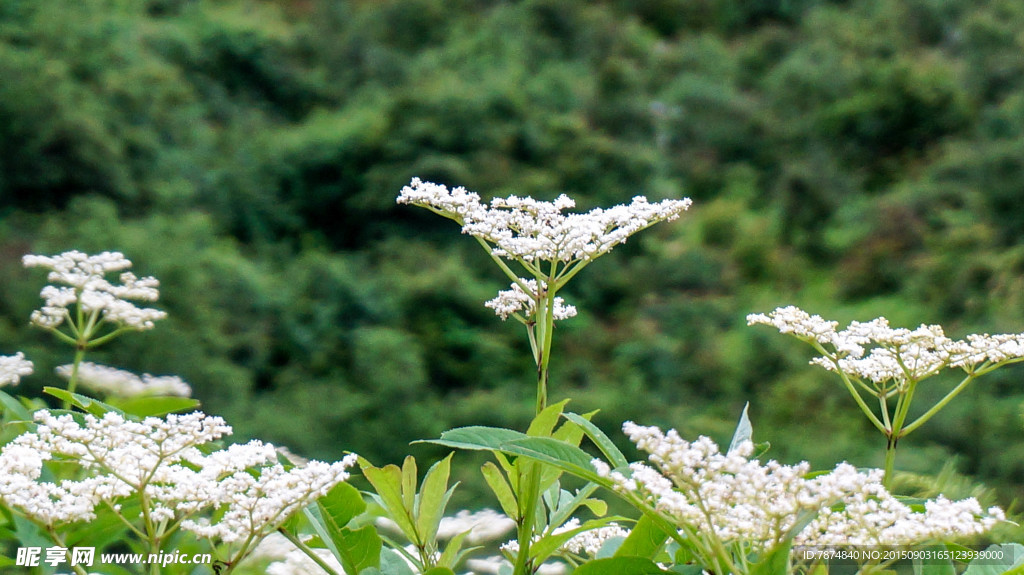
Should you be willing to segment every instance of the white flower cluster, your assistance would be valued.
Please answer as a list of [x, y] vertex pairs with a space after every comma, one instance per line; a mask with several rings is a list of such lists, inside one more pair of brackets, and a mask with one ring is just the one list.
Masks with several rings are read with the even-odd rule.
[[[49, 269], [48, 281], [62, 286], [47, 285], [39, 293], [46, 303], [31, 315], [32, 322], [44, 328], [56, 328], [71, 316], [68, 308], [78, 303], [86, 314], [99, 314], [102, 321], [138, 330], [152, 329], [155, 321], [166, 317], [166, 313], [157, 309], [137, 307], [131, 300], [152, 302], [158, 299], [158, 280], [152, 277], [139, 278], [127, 270], [133, 264], [119, 252], [106, 252], [91, 256], [78, 251], [70, 251], [56, 256], [27, 255], [23, 257], [24, 267], [40, 267]], [[119, 285], [106, 280], [106, 273], [120, 272]]]
[[945, 335], [940, 325], [922, 325], [915, 329], [893, 328], [885, 318], [880, 317], [868, 322], [852, 322], [846, 329], [837, 331], [838, 323], [813, 316], [796, 307], [788, 306], [779, 308], [768, 314], [752, 314], [747, 317], [748, 325], [762, 324], [774, 326], [781, 332], [825, 346], [831, 346], [832, 353], [814, 359], [810, 362], [833, 371], [839, 369], [849, 375], [881, 384], [892, 381], [900, 386], [909, 379], [918, 380], [928, 377], [947, 367], [958, 367], [969, 371], [984, 363], [997, 363], [1024, 358], [1024, 334], [1004, 334], [1000, 335], [972, 334], [964, 340], [953, 340]]
[[[513, 315], [519, 313], [528, 318], [534, 316], [536, 309], [536, 302], [539, 298], [543, 297], [538, 290], [538, 282], [532, 279], [528, 280], [520, 278], [530, 291], [525, 291], [516, 283], [512, 283], [510, 290], [499, 291], [498, 296], [486, 302], [484, 306], [494, 310], [496, 314], [504, 320]], [[565, 304], [562, 297], [554, 297], [552, 314], [554, 320], [564, 320], [577, 315], [577, 310], [575, 306]]]
[[882, 470], [860, 472], [847, 463], [839, 464], [832, 472], [807, 478], [809, 466], [806, 462], [791, 466], [749, 459], [754, 447], [748, 440], [724, 455], [713, 441], [703, 436], [691, 443], [682, 439], [674, 429], [666, 433], [655, 427], [642, 427], [627, 421], [622, 428], [638, 448], [649, 453], [652, 467], [640, 462], [630, 465], [631, 475], [611, 470], [600, 459], [593, 462], [599, 474], [611, 478], [617, 490], [636, 494], [658, 511], [697, 532], [713, 532], [723, 542], [741, 542], [764, 550], [779, 542], [807, 512], [818, 515], [794, 540], [798, 545], [904, 545], [980, 533], [990, 529], [1005, 516], [999, 508], [990, 508], [985, 516], [975, 499], [954, 502], [941, 498], [928, 502], [926, 512], [919, 514], [893, 497], [882, 485]]
[[[77, 375], [79, 384], [84, 387], [103, 394], [124, 398], [147, 396], [172, 396], [189, 397], [192, 391], [190, 386], [177, 376], [154, 376], [147, 374], [140, 376], [127, 371], [90, 362], [83, 362], [79, 364]], [[66, 379], [71, 379], [73, 364], [56, 367], [57, 374]]]
[[[618, 537], [626, 538], [631, 532], [614, 523], [608, 525], [577, 534], [561, 546], [561, 549], [577, 555], [586, 555], [592, 558], [596, 557], [598, 553], [608, 540]], [[575, 523], [578, 527], [578, 520], [574, 518]]]
[[[115, 413], [106, 413], [101, 419], [86, 413], [82, 426], [69, 414], [56, 416], [43, 409], [36, 413], [37, 431], [20, 435], [0, 451], [0, 500], [35, 520], [50, 525], [94, 519], [96, 506], [104, 502], [117, 509], [124, 499], [142, 491], [153, 522], [180, 519], [182, 528], [227, 542], [259, 538], [275, 528], [293, 512], [326, 493], [331, 487], [349, 477], [345, 469], [355, 463], [355, 454], [333, 464], [313, 461], [306, 465], [286, 470], [278, 461], [274, 446], [255, 441], [206, 454], [198, 447], [230, 434], [232, 429], [220, 418], [200, 413], [130, 421]], [[56, 483], [39, 481], [44, 462], [49, 460], [76, 461], [89, 475], [78, 481], [67, 480]], [[222, 511], [216, 523], [188, 518], [191, 514], [210, 508]]]
[[[579, 533], [573, 536], [558, 548], [562, 551], [578, 555], [586, 554], [594, 558], [605, 542], [614, 537], [627, 537], [630, 531], [625, 529], [614, 523], [611, 524]], [[550, 535], [556, 535], [579, 529], [581, 524], [578, 518], [571, 518], [562, 525], [551, 530]], [[520, 548], [517, 540], [511, 540], [499, 546], [501, 550], [512, 554], [518, 554]], [[541, 539], [541, 535], [535, 535], [532, 541], [535, 543]]]
[[496, 540], [516, 527], [516, 523], [512, 519], [491, 509], [484, 509], [473, 513], [466, 510], [459, 510], [454, 517], [445, 517], [441, 519], [436, 536], [438, 539], [445, 540], [465, 532], [469, 532], [465, 540], [467, 544], [474, 545]]
[[12, 356], [0, 356], [0, 387], [11, 385], [17, 385], [20, 381], [21, 377], [29, 375], [33, 373], [33, 363], [25, 358], [24, 353], [18, 352]]
[[461, 187], [450, 190], [444, 186], [415, 179], [399, 193], [398, 203], [420, 205], [461, 223], [463, 233], [475, 236], [493, 245], [493, 253], [498, 256], [529, 262], [542, 261], [561, 262], [588, 261], [609, 251], [635, 233], [660, 221], [674, 220], [693, 203], [688, 198], [651, 203], [643, 196], [634, 197], [631, 203], [606, 209], [597, 208], [587, 213], [563, 214], [564, 210], [575, 207], [575, 202], [563, 194], [552, 202], [539, 201], [529, 197], [494, 198], [488, 205], [481, 202], [480, 196]]

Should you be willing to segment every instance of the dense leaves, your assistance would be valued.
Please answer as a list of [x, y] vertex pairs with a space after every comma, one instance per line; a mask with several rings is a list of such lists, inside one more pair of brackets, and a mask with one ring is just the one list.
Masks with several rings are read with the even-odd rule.
[[[882, 0], [777, 2], [392, 0], [383, 2], [107, 0], [10, 1], [0, 10], [0, 353], [23, 349], [39, 367], [27, 388], [54, 384], [48, 369], [65, 362], [27, 324], [40, 279], [17, 263], [21, 253], [122, 250], [143, 274], [159, 276], [169, 320], [160, 329], [97, 351], [95, 359], [157, 374], [177, 373], [192, 384], [207, 410], [227, 417], [240, 436], [257, 435], [319, 458], [354, 450], [381, 464], [400, 461], [410, 441], [466, 424], [524, 428], [532, 412], [531, 364], [518, 323], [502, 323], [481, 305], [507, 284], [451, 222], [393, 202], [412, 175], [495, 195], [575, 196], [582, 209], [625, 202], [635, 195], [695, 198], [695, 207], [682, 221], [653, 229], [595, 265], [565, 295], [582, 313], [560, 326], [552, 369], [552, 399], [573, 396], [573, 410], [603, 409], [594, 422], [605, 428], [629, 418], [728, 439], [734, 413], [750, 400], [761, 441], [772, 441], [775, 457], [829, 466], [838, 457], [877, 467], [877, 448], [840, 387], [811, 367], [791, 342], [744, 327], [745, 314], [789, 303], [845, 321], [885, 315], [899, 324], [940, 323], [960, 333], [1024, 331], [1024, 217], [1018, 208], [1024, 188], [1024, 89], [1020, 54], [1024, 11], [1014, 0]], [[913, 436], [925, 457], [900, 464], [925, 473], [957, 454], [962, 470], [1006, 489], [1024, 482], [1020, 378], [1010, 368]]]

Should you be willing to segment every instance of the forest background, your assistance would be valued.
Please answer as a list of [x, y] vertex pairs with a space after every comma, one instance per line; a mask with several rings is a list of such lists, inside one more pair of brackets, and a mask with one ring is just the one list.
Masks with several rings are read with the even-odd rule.
[[[1, 0], [0, 19], [0, 354], [23, 350], [37, 365], [19, 393], [39, 392], [68, 354], [27, 321], [38, 304], [39, 274], [21, 268], [21, 254], [121, 250], [140, 274], [159, 277], [168, 318], [156, 329], [98, 349], [89, 359], [141, 372], [182, 375], [208, 412], [226, 417], [238, 438], [259, 437], [312, 457], [336, 459], [351, 449], [382, 465], [405, 455], [440, 456], [439, 448], [409, 443], [470, 423], [523, 429], [533, 414], [532, 360], [520, 324], [501, 321], [481, 305], [508, 283], [457, 226], [424, 210], [394, 204], [410, 177], [471, 188], [485, 196], [570, 194], [582, 210], [630, 201], [633, 196], [694, 198], [695, 207], [678, 222], [655, 226], [595, 264], [563, 293], [581, 314], [559, 324], [550, 397], [571, 398], [574, 412], [602, 409], [594, 421], [627, 446], [616, 429], [626, 419], [727, 441], [745, 402], [750, 402], [756, 440], [772, 442], [771, 456], [789, 463], [807, 459], [820, 469], [844, 459], [861, 466], [881, 466], [882, 445], [835, 376], [807, 364], [810, 349], [769, 329], [747, 327], [744, 316], [790, 303], [843, 323], [885, 315], [897, 326], [942, 323], [950, 334], [1024, 332], [1024, 4], [1018, 0], [380, 0]], [[1006, 503], [1024, 488], [1024, 367], [1011, 367], [985, 378], [910, 438], [898, 466], [917, 474], [956, 471], [1000, 490]], [[482, 505], [480, 483], [462, 454], [463, 505]], [[920, 393], [942, 397], [939, 383]]]

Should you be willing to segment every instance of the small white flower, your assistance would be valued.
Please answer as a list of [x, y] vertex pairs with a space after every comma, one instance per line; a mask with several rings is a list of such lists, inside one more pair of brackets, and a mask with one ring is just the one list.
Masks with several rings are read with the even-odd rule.
[[[130, 372], [89, 362], [82, 362], [78, 368], [78, 383], [84, 387], [108, 395], [124, 398], [147, 396], [172, 396], [189, 397], [192, 391], [190, 386], [177, 376], [153, 376], [145, 373], [141, 377]], [[57, 374], [66, 379], [71, 379], [73, 364], [56, 367]]]
[[21, 377], [29, 375], [33, 373], [33, 363], [25, 358], [24, 353], [18, 352], [12, 356], [0, 356], [0, 387], [11, 385], [17, 385], [20, 381]]
[[796, 307], [788, 306], [779, 308], [768, 314], [752, 314], [747, 317], [749, 325], [760, 324], [771, 325], [780, 331], [807, 340], [814, 340], [830, 353], [813, 359], [811, 363], [832, 371], [839, 370], [846, 374], [875, 384], [880, 387], [888, 387], [890, 383], [897, 388], [902, 388], [909, 379], [920, 380], [931, 376], [948, 367], [970, 370], [983, 363], [997, 363], [1024, 358], [1024, 334], [981, 335], [971, 334], [964, 340], [954, 340], [946, 336], [940, 325], [922, 325], [915, 329], [893, 328], [883, 316], [868, 322], [853, 322], [845, 329], [837, 331], [837, 322], [824, 320], [819, 316], [812, 316]]
[[484, 509], [474, 513], [464, 510], [459, 511], [454, 517], [446, 517], [441, 520], [436, 537], [443, 540], [448, 539], [465, 532], [470, 532], [466, 539], [467, 544], [474, 545], [498, 539], [516, 527], [515, 521], [505, 515], [490, 509]]
[[[521, 278], [521, 282], [529, 288], [529, 292], [525, 291], [516, 283], [512, 283], [510, 290], [499, 291], [497, 297], [485, 303], [485, 307], [493, 309], [498, 316], [504, 320], [515, 314], [520, 313], [527, 318], [531, 318], [536, 313], [537, 301], [543, 297], [538, 288], [538, 281], [533, 279], [528, 280]], [[563, 298], [555, 297], [553, 303], [553, 319], [558, 320], [568, 319], [577, 315], [577, 310], [575, 306], [565, 304]]]
[[564, 195], [551, 202], [513, 196], [493, 199], [489, 206], [481, 203], [479, 195], [460, 187], [449, 190], [444, 186], [415, 179], [400, 192], [397, 203], [420, 205], [462, 224], [464, 233], [477, 237], [491, 244], [495, 255], [530, 262], [540, 261], [569, 263], [594, 259], [624, 242], [633, 234], [658, 222], [676, 219], [693, 204], [689, 198], [651, 203], [643, 196], [634, 197], [631, 203], [606, 209], [597, 208], [586, 213], [563, 214], [563, 211], [574, 207], [576, 202]]
[[724, 455], [713, 441], [703, 436], [692, 443], [682, 439], [674, 429], [666, 433], [655, 427], [646, 427], [627, 422], [622, 428], [638, 448], [649, 453], [650, 464], [632, 463], [629, 477], [602, 464], [594, 465], [600, 475], [611, 478], [617, 491], [635, 493], [655, 509], [698, 532], [713, 532], [724, 541], [744, 542], [755, 549], [768, 549], [788, 532], [803, 513], [816, 512], [817, 518], [800, 532], [795, 541], [799, 545], [906, 545], [981, 533], [990, 529], [1004, 517], [998, 507], [983, 512], [974, 499], [952, 502], [942, 498], [926, 503], [926, 511], [919, 514], [890, 495], [882, 485], [882, 470], [859, 471], [845, 462], [831, 472], [808, 478], [809, 465], [805, 462], [790, 467], [771, 460], [764, 464], [750, 458], [754, 446], [748, 441]]
[[[139, 278], [127, 270], [133, 264], [119, 252], [106, 252], [91, 256], [78, 251], [71, 251], [55, 256], [27, 255], [23, 257], [24, 267], [41, 267], [49, 269], [48, 281], [54, 284], [65, 284], [59, 287], [52, 285], [45, 286], [40, 293], [45, 302], [41, 308], [33, 312], [30, 320], [36, 325], [49, 329], [55, 329], [66, 321], [74, 321], [70, 308], [78, 303], [86, 314], [95, 315], [97, 320], [118, 326], [138, 330], [152, 329], [155, 321], [166, 318], [166, 313], [156, 309], [140, 307], [131, 301], [157, 301], [159, 281], [152, 277]], [[120, 271], [119, 284], [112, 283], [106, 279], [107, 274]]]

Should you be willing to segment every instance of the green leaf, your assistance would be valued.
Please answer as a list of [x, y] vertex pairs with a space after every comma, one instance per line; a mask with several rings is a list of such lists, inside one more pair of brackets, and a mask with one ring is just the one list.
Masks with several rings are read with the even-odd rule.
[[421, 538], [421, 542], [428, 542], [433, 541], [450, 495], [448, 488], [448, 483], [450, 472], [450, 464], [453, 454], [449, 454], [447, 457], [435, 463], [426, 474], [419, 494], [415, 514], [417, 531]]
[[127, 414], [118, 408], [83, 395], [69, 392], [63, 389], [48, 386], [43, 388], [43, 392], [63, 401], [75, 406], [97, 417], [102, 417], [105, 413], [114, 412], [123, 416]]
[[331, 522], [339, 528], [346, 526], [352, 519], [364, 512], [367, 506], [361, 494], [356, 488], [345, 482], [340, 482], [316, 502], [320, 507], [323, 517]]
[[118, 398], [109, 400], [108, 404], [128, 414], [141, 417], [158, 416], [195, 409], [200, 405], [200, 401], [192, 398], [168, 396], [152, 396], [148, 397], [139, 397], [123, 399]]
[[509, 484], [506, 480], [501, 471], [493, 462], [487, 462], [482, 466], [481, 471], [485, 480], [498, 500], [504, 513], [515, 521], [518, 521], [518, 506], [516, 498]]
[[14, 397], [0, 390], [0, 403], [3, 407], [6, 415], [10, 415], [8, 421], [20, 420], [21, 421], [33, 421], [32, 413], [19, 401]]
[[616, 553], [616, 556], [637, 556], [652, 559], [660, 552], [669, 536], [666, 532], [659, 527], [646, 513], [636, 523]]
[[458, 560], [461, 556], [460, 552], [463, 542], [472, 530], [467, 530], [452, 537], [447, 544], [444, 551], [439, 558], [437, 562], [439, 567], [454, 567]]
[[379, 573], [382, 575], [416, 575], [406, 561], [396, 551], [384, 548], [380, 554], [380, 562]]
[[583, 564], [574, 571], [574, 575], [649, 575], [662, 574], [663, 572], [654, 562], [646, 558], [638, 557], [619, 556], [605, 559], [597, 559]]
[[403, 461], [401, 478], [402, 482], [401, 487], [404, 508], [410, 510], [414, 508], [417, 488], [418, 472], [417, 465], [414, 457], [410, 455]]
[[597, 474], [591, 463], [593, 457], [577, 447], [552, 438], [542, 437], [528, 437], [528, 438], [509, 441], [501, 445], [501, 449], [507, 453], [529, 457], [536, 460], [554, 465], [573, 474], [604, 486], [607, 482]]
[[563, 411], [564, 407], [569, 401], [568, 399], [547, 407], [538, 414], [531, 423], [526, 433], [528, 436], [541, 437], [546, 437], [550, 436]]
[[455, 575], [454, 571], [447, 567], [442, 567], [438, 566], [430, 569], [424, 572], [423, 575]]
[[738, 424], [732, 439], [727, 453], [731, 453], [735, 449], [742, 443], [746, 441], [752, 441], [752, 426], [748, 416], [749, 402], [747, 402], [744, 407]]
[[623, 454], [606, 434], [590, 421], [579, 415], [574, 413], [566, 413], [562, 415], [582, 428], [587, 437], [596, 445], [603, 455], [607, 458], [613, 469], [628, 466], [629, 462]]
[[396, 465], [388, 465], [382, 468], [368, 467], [362, 469], [363, 476], [370, 482], [390, 517], [410, 540], [414, 540], [416, 536], [416, 530], [408, 511], [404, 506], [404, 500], [401, 493], [402, 485], [402, 472]]
[[755, 564], [749, 575], [788, 575], [789, 571], [789, 557], [792, 544], [792, 540], [788, 539], [783, 543], [770, 550], [759, 562]]
[[500, 450], [502, 445], [510, 441], [527, 437], [525, 434], [514, 430], [481, 426], [469, 426], [445, 431], [438, 440], [427, 440], [422, 442], [460, 449], [475, 450]]
[[321, 539], [338, 559], [347, 573], [358, 573], [364, 569], [378, 566], [383, 543], [374, 526], [368, 525], [358, 529], [352, 529], [345, 526], [365, 510], [366, 505], [357, 489], [345, 483], [339, 483], [326, 495], [318, 500], [317, 505], [307, 507], [306, 514]]

